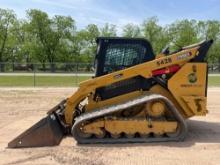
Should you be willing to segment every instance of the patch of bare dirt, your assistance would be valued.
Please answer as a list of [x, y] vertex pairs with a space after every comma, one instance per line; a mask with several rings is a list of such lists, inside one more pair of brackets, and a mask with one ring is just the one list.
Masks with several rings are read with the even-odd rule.
[[20, 149], [7, 149], [7, 143], [12, 139], [46, 115], [46, 111], [58, 103], [63, 99], [71, 95], [76, 90], [72, 88], [0, 88], [0, 164], [8, 165], [19, 164], [56, 164], [92, 164], [96, 165], [109, 164], [113, 165], [120, 164], [147, 164], [162, 165], [167, 164], [172, 165], [176, 164], [187, 165], [207, 164], [212, 165], [220, 164], [220, 88], [209, 88], [208, 93], [208, 106], [209, 114], [205, 117], [195, 117], [187, 121], [189, 128], [188, 136], [184, 142], [174, 143], [158, 143], [136, 144], [81, 145], [77, 145], [75, 141], [72, 137], [68, 137], [64, 138], [60, 145], [55, 147], [32, 148]]

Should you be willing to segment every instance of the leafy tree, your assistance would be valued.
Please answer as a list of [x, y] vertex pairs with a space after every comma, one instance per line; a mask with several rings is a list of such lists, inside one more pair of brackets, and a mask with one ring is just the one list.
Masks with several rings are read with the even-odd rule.
[[218, 52], [220, 51], [220, 22], [215, 20], [209, 20], [207, 21], [198, 21], [197, 28], [198, 36], [199, 40], [213, 39], [214, 41], [214, 43], [208, 53], [207, 58], [209, 63], [217, 63], [217, 61], [220, 65], [220, 56]]
[[116, 37], [117, 35], [116, 25], [106, 23], [103, 28], [100, 29], [100, 35], [103, 37]]
[[[0, 9], [0, 71], [4, 71], [6, 67], [4, 65], [5, 62], [40, 63], [45, 70], [46, 66], [46, 63], [50, 63], [50, 68], [54, 71], [55, 67], [54, 63], [59, 62], [70, 62], [90, 63], [94, 60], [94, 56], [96, 51], [96, 37], [100, 36], [107, 37], [117, 37], [117, 30], [115, 25], [107, 23], [101, 28], [94, 24], [90, 24], [84, 28], [77, 31], [76, 28], [75, 21], [69, 16], [64, 16], [56, 15], [50, 18], [47, 13], [36, 9], [27, 10], [27, 19], [17, 19], [16, 15], [12, 10]], [[156, 54], [160, 52], [167, 44], [171, 43], [171, 49], [177, 49], [183, 46], [189, 45], [205, 39], [213, 39], [214, 43], [209, 52], [207, 58], [209, 63], [220, 63], [220, 21], [216, 20], [199, 21], [186, 19], [177, 21], [165, 26], [161, 26], [157, 17], [152, 17], [143, 21], [142, 25], [137, 25], [130, 23], [125, 25], [122, 29], [122, 36], [127, 37], [144, 37], [150, 41]]]
[[172, 44], [173, 42], [175, 49], [180, 48], [184, 46], [192, 44], [198, 42], [197, 22], [198, 21], [192, 20], [180, 20], [182, 21], [177, 21], [171, 24], [169, 27], [170, 34], [172, 39]]
[[74, 54], [72, 52], [73, 46], [72, 46], [73, 44], [71, 40], [76, 34], [76, 29], [75, 22], [71, 17], [59, 16], [55, 16], [52, 20], [52, 27], [53, 34], [55, 37], [55, 38], [53, 42], [58, 44], [54, 47], [55, 53], [55, 54], [57, 57], [56, 61], [59, 62], [59, 61], [64, 62], [71, 62], [73, 58]]
[[[44, 69], [45, 69], [45, 64], [47, 61], [47, 56], [49, 57], [53, 56], [50, 54], [52, 53], [50, 49], [51, 49], [49, 44], [49, 35], [51, 35], [50, 28], [51, 21], [50, 21], [48, 16], [47, 13], [34, 9], [32, 9], [27, 11], [28, 21], [29, 19], [29, 24], [28, 29], [31, 34], [32, 38], [32, 42], [33, 41], [31, 46], [32, 46], [33, 53], [35, 53], [35, 57], [41, 62]], [[50, 59], [49, 60], [50, 62]]]
[[149, 40], [149, 41], [152, 45], [153, 49], [154, 49], [155, 53], [160, 53], [162, 49], [166, 46], [169, 35], [167, 30], [162, 27], [158, 24], [158, 20], [157, 17], [151, 17], [143, 22], [142, 27], [142, 31], [145, 38]]
[[130, 24], [126, 24], [123, 28], [123, 34], [121, 34], [125, 37], [132, 37], [130, 38], [136, 37], [140, 37], [141, 36], [141, 32], [139, 26], [137, 25], [135, 25], [131, 23]]
[[16, 42], [16, 48], [14, 54], [15, 52], [14, 58], [13, 60], [17, 62], [24, 62], [28, 63], [33, 62], [33, 58], [35, 58], [31, 56], [31, 52], [32, 38], [30, 34], [27, 29], [27, 26], [28, 24], [26, 20], [18, 20], [14, 26], [15, 27], [15, 31], [14, 35]]
[[[76, 29], [74, 20], [70, 17], [60, 16], [55, 16], [54, 18], [50, 19], [46, 13], [39, 10], [33, 9], [27, 12], [30, 23], [29, 29], [30, 31], [33, 35], [33, 37], [36, 37], [37, 49], [41, 48], [42, 52], [40, 53], [40, 57], [38, 58], [43, 64], [47, 61], [46, 60], [50, 63], [52, 71], [55, 69], [54, 62], [58, 62], [59, 57], [58, 57], [60, 49], [58, 48], [63, 48], [62, 46], [68, 43], [69, 42], [69, 38], [73, 35]], [[39, 53], [38, 50], [37, 53]]]
[[[220, 22], [218, 21], [207, 21], [207, 27], [208, 25], [206, 38], [215, 40], [213, 45], [208, 53], [208, 58], [209, 62], [216, 63], [218, 63], [220, 65], [220, 53], [219, 55], [220, 49]], [[220, 66], [219, 67], [219, 72], [220, 70]]]
[[98, 25], [93, 24], [89, 24], [85, 29], [80, 30], [77, 34], [76, 40], [75, 43], [77, 46], [78, 53], [77, 61], [80, 62], [91, 63], [91, 61], [93, 61], [96, 49], [96, 39], [100, 34], [99, 30], [97, 26]]
[[206, 39], [208, 39], [219, 40], [220, 38], [220, 22], [218, 21], [207, 21], [207, 26], [208, 26], [207, 30], [207, 34]]
[[15, 42], [13, 32], [14, 34], [14, 25], [17, 20], [16, 17], [15, 13], [11, 10], [0, 9], [0, 32], [1, 30], [0, 37], [0, 71], [4, 71], [4, 62], [8, 62], [12, 57], [13, 56], [14, 48], [16, 44]]

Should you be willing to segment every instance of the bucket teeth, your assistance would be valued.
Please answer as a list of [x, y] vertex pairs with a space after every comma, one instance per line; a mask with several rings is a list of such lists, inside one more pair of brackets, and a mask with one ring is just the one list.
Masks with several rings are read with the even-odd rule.
[[58, 145], [60, 142], [64, 134], [64, 131], [61, 125], [58, 120], [54, 114], [52, 114], [42, 119], [34, 125], [25, 131], [17, 137], [10, 142], [8, 143], [8, 147], [11, 148], [33, 147], [51, 146]]

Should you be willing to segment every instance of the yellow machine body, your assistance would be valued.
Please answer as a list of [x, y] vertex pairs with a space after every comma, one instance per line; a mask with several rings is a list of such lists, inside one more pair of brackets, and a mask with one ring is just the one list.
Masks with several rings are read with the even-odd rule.
[[[170, 90], [177, 101], [184, 110], [184, 113], [186, 118], [190, 117], [194, 115], [201, 115], [201, 113], [192, 113], [192, 110], [190, 110], [190, 106], [194, 106], [195, 104], [192, 105], [185, 101], [183, 97], [192, 96], [196, 96], [195, 101], [199, 99], [200, 96], [204, 103], [201, 103], [203, 111], [206, 107], [206, 98], [205, 94], [206, 84], [206, 77], [207, 79], [206, 72], [207, 64], [195, 63], [186, 64], [197, 55], [197, 51], [198, 47], [196, 47], [191, 49], [182, 51], [175, 54], [171, 56], [166, 56], [156, 59], [152, 61], [137, 65], [127, 69], [119, 71], [100, 77], [85, 81], [80, 84], [78, 89], [72, 96], [68, 98], [66, 107], [65, 114], [66, 123], [72, 124], [74, 107], [76, 107], [78, 103], [88, 95], [93, 93], [95, 89], [127, 79], [134, 77], [139, 75], [145, 78], [149, 78], [152, 77], [152, 71], [168, 67], [172, 65], [179, 65], [183, 67], [171, 79], [168, 84]], [[123, 100], [123, 96], [119, 96], [114, 98], [113, 97], [113, 102], [111, 99], [103, 102], [101, 101], [96, 102], [94, 108], [99, 108], [106, 105], [115, 104], [117, 100], [121, 101], [121, 97]], [[189, 74], [194, 73], [198, 78], [198, 82], [191, 83], [189, 79]], [[141, 94], [139, 91], [136, 92], [125, 96], [126, 100], [134, 95], [134, 97], [138, 96], [138, 92], [141, 96]], [[189, 53], [190, 51], [190, 55], [183, 58], [179, 58]], [[193, 67], [197, 68], [196, 72], [193, 71]], [[161, 61], [162, 61], [166, 61], [160, 65]], [[202, 112], [205, 114], [206, 110]]]

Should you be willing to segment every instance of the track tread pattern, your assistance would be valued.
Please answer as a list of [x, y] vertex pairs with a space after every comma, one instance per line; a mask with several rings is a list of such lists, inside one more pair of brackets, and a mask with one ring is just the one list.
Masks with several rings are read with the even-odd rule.
[[[127, 101], [119, 104], [101, 108], [93, 111], [94, 112], [85, 113], [75, 118], [75, 121], [72, 127], [71, 132], [76, 141], [81, 144], [96, 143], [132, 143], [151, 142], [160, 142], [177, 141], [181, 141], [186, 137], [187, 131], [187, 125], [184, 119], [169, 99], [161, 95], [156, 94], [153, 94], [149, 95], [144, 95], [132, 100]], [[122, 110], [124, 110], [136, 105], [149, 102], [159, 100], [157, 99], [164, 101], [169, 110], [170, 110], [180, 125], [180, 129], [181, 131], [174, 137], [153, 137], [143, 138], [139, 137], [131, 138], [118, 138], [120, 139], [106, 138], [101, 139], [95, 138], [91, 138], [85, 139], [87, 138], [81, 138], [77, 133], [77, 129], [82, 123], [86, 121], [95, 119], [118, 112]]]

